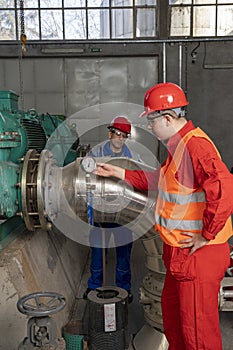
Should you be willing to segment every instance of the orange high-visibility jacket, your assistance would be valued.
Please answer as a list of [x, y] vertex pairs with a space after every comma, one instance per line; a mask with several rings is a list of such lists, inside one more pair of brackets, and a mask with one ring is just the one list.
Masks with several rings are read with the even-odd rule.
[[[185, 232], [200, 233], [201, 235], [203, 224], [203, 212], [206, 206], [206, 200], [204, 191], [200, 188], [190, 188], [183, 185], [177, 180], [175, 176], [179, 168], [186, 145], [190, 138], [193, 136], [205, 138], [211, 142], [216, 150], [216, 148], [213, 143], [205, 133], [199, 128], [197, 128], [187, 133], [180, 141], [171, 160], [167, 159], [164, 165], [161, 169], [158, 187], [158, 196], [155, 213], [155, 228], [160, 234], [164, 242], [171, 246], [180, 247], [179, 241], [186, 238]], [[232, 229], [231, 218], [228, 218], [224, 227], [216, 236], [214, 240], [210, 240], [208, 244], [220, 244], [226, 242], [232, 234]], [[194, 176], [191, 170], [190, 172], [190, 176]]]

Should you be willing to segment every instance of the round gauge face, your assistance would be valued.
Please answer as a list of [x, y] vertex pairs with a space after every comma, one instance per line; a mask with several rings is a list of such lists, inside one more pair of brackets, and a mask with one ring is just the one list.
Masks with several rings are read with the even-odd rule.
[[92, 157], [88, 157], [90, 156], [83, 158], [81, 161], [81, 166], [84, 171], [88, 173], [92, 173], [95, 169], [96, 171], [96, 160]]

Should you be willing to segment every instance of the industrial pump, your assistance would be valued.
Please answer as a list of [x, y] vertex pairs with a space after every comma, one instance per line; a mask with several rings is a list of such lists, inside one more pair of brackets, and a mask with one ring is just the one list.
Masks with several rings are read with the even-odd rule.
[[[54, 135], [54, 147], [59, 148], [56, 154], [62, 154], [68, 143], [70, 148], [64, 163], [73, 161], [77, 157], [76, 148], [78, 145], [78, 136], [75, 129], [69, 128], [63, 121], [60, 116], [51, 115], [48, 113], [39, 115], [35, 109], [31, 109], [26, 112], [18, 110], [18, 95], [12, 91], [0, 91], [0, 199], [0, 220], [4, 220], [13, 217], [19, 211], [20, 201], [20, 193], [17, 185], [21, 180], [22, 160], [28, 150], [35, 150], [39, 154], [45, 147], [47, 141], [52, 134]], [[59, 129], [59, 133], [54, 131]], [[59, 124], [62, 127], [58, 128]]]

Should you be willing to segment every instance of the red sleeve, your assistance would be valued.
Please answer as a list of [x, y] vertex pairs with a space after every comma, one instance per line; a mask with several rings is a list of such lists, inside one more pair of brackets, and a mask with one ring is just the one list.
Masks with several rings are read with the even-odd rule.
[[130, 170], [126, 169], [125, 172], [125, 181], [131, 184], [131, 185], [139, 190], [145, 191], [152, 190], [157, 190], [159, 176], [160, 168], [157, 168], [156, 170], [152, 172], [140, 170]]
[[208, 240], [214, 239], [217, 234], [224, 226], [227, 220], [233, 212], [233, 175], [231, 174], [226, 166], [219, 157], [213, 145], [207, 140], [203, 138], [199, 138], [193, 137], [188, 143], [187, 147], [192, 160], [195, 179], [199, 186], [204, 190], [206, 197], [206, 207], [203, 214], [203, 226], [202, 235]]

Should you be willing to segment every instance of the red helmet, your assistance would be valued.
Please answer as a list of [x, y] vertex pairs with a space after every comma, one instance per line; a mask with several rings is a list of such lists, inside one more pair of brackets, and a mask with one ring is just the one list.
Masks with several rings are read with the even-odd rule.
[[127, 118], [122, 116], [118, 116], [113, 119], [108, 127], [109, 128], [114, 128], [126, 133], [126, 134], [130, 134], [131, 130], [131, 124]]
[[141, 115], [141, 118], [153, 112], [165, 110], [169, 109], [173, 109], [186, 106], [189, 102], [186, 99], [186, 97], [182, 89], [177, 85], [173, 83], [163, 83], [157, 84], [150, 88], [145, 94], [144, 99], [144, 104], [145, 110]]

